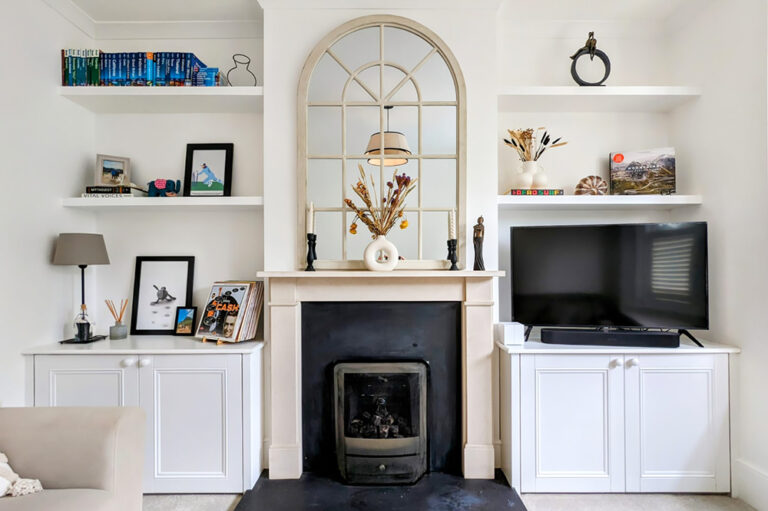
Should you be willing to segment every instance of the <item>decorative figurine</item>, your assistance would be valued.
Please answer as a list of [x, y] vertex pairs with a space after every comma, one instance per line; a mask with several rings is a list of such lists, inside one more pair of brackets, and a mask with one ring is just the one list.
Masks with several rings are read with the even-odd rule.
[[447, 240], [448, 251], [448, 255], [447, 260], [451, 262], [451, 267], [448, 269], [451, 271], [456, 271], [459, 269], [457, 265], [457, 256], [456, 252], [457, 246], [457, 241], [458, 240], [454, 239]]
[[226, 76], [227, 82], [229, 86], [257, 86], [257, 78], [249, 68], [251, 61], [250, 57], [244, 54], [237, 53], [232, 56], [233, 61], [235, 65], [227, 71]]
[[148, 197], [164, 197], [175, 196], [181, 193], [181, 180], [175, 180], [177, 181], [162, 179], [157, 179], [148, 183]]
[[308, 249], [306, 258], [307, 264], [305, 271], [315, 271], [315, 268], [313, 266], [313, 261], [317, 260], [316, 249], [316, 243], [317, 235], [313, 233], [307, 233], [307, 243]]
[[484, 220], [481, 215], [476, 222], [479, 222], [473, 226], [473, 237], [474, 253], [475, 253], [473, 270], [478, 271], [485, 271], [483, 256], [484, 225], [483, 224]]
[[590, 175], [580, 180], [575, 189], [575, 195], [605, 195], [608, 191], [608, 186], [607, 182], [598, 176]]
[[[574, 80], [581, 86], [600, 86], [605, 82], [610, 74], [611, 68], [610, 61], [607, 55], [602, 51], [597, 48], [597, 43], [593, 32], [589, 32], [589, 36], [584, 46], [575, 52], [570, 58], [572, 59], [571, 70], [571, 74]], [[604, 76], [597, 82], [589, 82], [584, 80], [578, 75], [576, 67], [578, 59], [588, 54], [592, 61], [596, 55], [601, 60], [605, 68]]]

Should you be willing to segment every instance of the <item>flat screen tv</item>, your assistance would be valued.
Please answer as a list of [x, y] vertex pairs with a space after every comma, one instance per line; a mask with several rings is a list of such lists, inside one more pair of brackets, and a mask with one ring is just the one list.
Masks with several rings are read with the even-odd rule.
[[703, 222], [688, 223], [592, 225], [530, 227], [511, 227], [511, 244], [512, 319], [527, 326], [564, 327], [594, 327], [684, 329], [708, 329], [707, 224]]

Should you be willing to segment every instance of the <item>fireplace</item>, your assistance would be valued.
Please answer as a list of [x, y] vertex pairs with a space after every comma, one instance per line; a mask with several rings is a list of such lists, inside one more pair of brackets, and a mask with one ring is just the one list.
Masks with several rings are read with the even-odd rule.
[[343, 480], [350, 484], [404, 484], [416, 482], [427, 470], [427, 369], [425, 364], [417, 362], [387, 362], [381, 363], [339, 363], [334, 366], [334, 393], [336, 428], [336, 448], [338, 468]]

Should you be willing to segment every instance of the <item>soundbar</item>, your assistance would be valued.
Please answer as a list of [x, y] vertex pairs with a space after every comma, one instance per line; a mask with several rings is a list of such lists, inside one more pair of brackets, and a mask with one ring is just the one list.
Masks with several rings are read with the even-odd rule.
[[676, 348], [680, 346], [680, 333], [676, 331], [672, 332], [660, 331], [607, 330], [563, 329], [542, 328], [541, 333], [541, 342], [549, 344], [576, 345], [612, 346], [623, 347]]

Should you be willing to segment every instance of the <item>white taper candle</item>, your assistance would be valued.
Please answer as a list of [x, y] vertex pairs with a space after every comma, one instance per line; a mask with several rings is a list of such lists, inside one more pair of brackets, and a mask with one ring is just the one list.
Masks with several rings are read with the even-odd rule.
[[310, 202], [309, 209], [307, 213], [306, 224], [307, 234], [315, 234], [314, 223], [314, 206], [313, 202]]
[[457, 239], [456, 231], [456, 227], [455, 210], [450, 210], [448, 218], [448, 239]]

